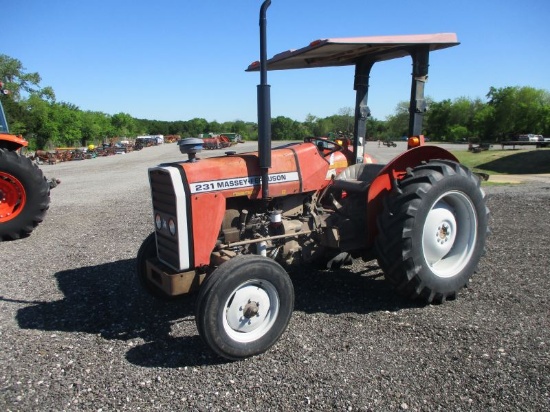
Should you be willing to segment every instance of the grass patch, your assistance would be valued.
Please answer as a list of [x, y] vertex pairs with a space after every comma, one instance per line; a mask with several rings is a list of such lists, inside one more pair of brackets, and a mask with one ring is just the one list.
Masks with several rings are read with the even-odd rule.
[[491, 150], [474, 153], [466, 151], [457, 151], [453, 152], [460, 162], [474, 171], [492, 174], [535, 174], [550, 173], [550, 149], [537, 149], [533, 150]]
[[522, 183], [500, 182], [495, 182], [490, 180], [488, 181], [481, 181], [481, 184], [483, 187], [487, 186], [496, 187], [504, 186], [517, 185]]

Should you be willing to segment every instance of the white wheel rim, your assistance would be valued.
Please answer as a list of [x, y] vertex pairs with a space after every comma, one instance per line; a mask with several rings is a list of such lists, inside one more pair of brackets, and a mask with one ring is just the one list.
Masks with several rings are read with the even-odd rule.
[[257, 340], [268, 332], [274, 324], [278, 314], [280, 306], [280, 300], [276, 289], [269, 281], [253, 279], [245, 282], [236, 288], [231, 294], [224, 305], [223, 326], [226, 333], [234, 340], [242, 343]]
[[422, 236], [422, 244], [425, 261], [436, 276], [443, 278], [449, 278], [456, 275], [467, 265], [474, 251], [477, 235], [477, 217], [474, 205], [468, 196], [458, 191], [449, 191], [438, 198], [433, 204], [425, 220]]

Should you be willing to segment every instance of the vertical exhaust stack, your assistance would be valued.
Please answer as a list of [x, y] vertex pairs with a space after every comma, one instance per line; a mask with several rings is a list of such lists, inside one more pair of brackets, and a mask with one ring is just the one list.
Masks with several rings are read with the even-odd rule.
[[270, 85], [267, 84], [267, 50], [266, 29], [267, 23], [266, 16], [267, 10], [271, 3], [271, 0], [265, 0], [261, 6], [259, 23], [260, 27], [260, 85], [257, 86], [258, 106], [258, 140], [259, 162], [262, 179], [262, 197], [264, 201], [269, 198], [268, 175], [268, 170], [271, 166], [271, 118], [270, 95]]

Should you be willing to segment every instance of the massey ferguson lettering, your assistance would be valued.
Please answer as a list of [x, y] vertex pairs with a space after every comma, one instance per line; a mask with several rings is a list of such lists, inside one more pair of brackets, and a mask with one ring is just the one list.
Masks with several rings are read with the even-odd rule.
[[[219, 190], [253, 187], [256, 186], [261, 186], [261, 176], [250, 176], [246, 177], [238, 178], [215, 180], [197, 183], [191, 183], [191, 193], [201, 193]], [[298, 181], [298, 172], [289, 172], [287, 173], [269, 174], [269, 183], [275, 184], [287, 182]]]

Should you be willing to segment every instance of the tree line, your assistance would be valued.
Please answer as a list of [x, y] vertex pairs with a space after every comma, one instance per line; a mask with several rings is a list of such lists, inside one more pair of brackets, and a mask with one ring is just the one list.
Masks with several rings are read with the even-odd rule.
[[[71, 103], [57, 101], [52, 87], [40, 87], [41, 77], [37, 72], [28, 73], [19, 60], [0, 54], [0, 78], [11, 94], [1, 98], [12, 133], [22, 135], [29, 141], [31, 149], [50, 149], [56, 147], [97, 144], [119, 138], [130, 138], [140, 135], [157, 134], [195, 137], [201, 134], [226, 132], [237, 133], [247, 140], [256, 140], [258, 133], [257, 123], [238, 120], [221, 123], [200, 118], [175, 121], [164, 121], [134, 118], [128, 113], [109, 114], [96, 111], [85, 111]], [[502, 88], [491, 87], [487, 93], [485, 101], [465, 97], [437, 102], [427, 98], [428, 110], [424, 117], [424, 135], [434, 140], [446, 142], [462, 142], [473, 139], [488, 142], [493, 142], [528, 133], [550, 136], [550, 95], [548, 91], [525, 86], [511, 86]], [[299, 140], [309, 136], [324, 136], [341, 133], [351, 135], [353, 131], [354, 113], [352, 108], [346, 107], [339, 110], [337, 114], [322, 118], [309, 114], [303, 122], [284, 116], [272, 118], [272, 140]], [[407, 135], [409, 102], [400, 102], [392, 115], [383, 120], [370, 117], [367, 122], [368, 138], [374, 140], [398, 139]]]

